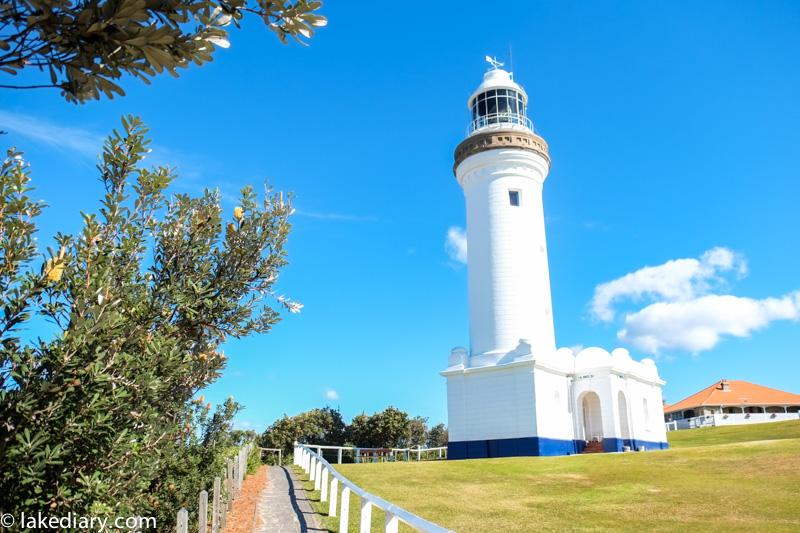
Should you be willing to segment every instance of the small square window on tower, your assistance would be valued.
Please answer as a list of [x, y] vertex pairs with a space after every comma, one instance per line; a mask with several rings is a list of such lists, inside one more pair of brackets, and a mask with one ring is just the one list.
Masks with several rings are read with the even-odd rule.
[[519, 206], [520, 204], [520, 191], [516, 190], [509, 190], [509, 197], [510, 205], [513, 206]]

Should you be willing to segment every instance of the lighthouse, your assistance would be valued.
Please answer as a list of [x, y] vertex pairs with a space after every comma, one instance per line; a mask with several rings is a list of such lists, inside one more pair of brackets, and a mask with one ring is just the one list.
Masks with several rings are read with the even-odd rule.
[[468, 254], [468, 285], [470, 316], [470, 353], [495, 361], [521, 344], [529, 344], [534, 353], [553, 352], [555, 347], [542, 192], [550, 167], [547, 143], [534, 132], [532, 123], [527, 115], [528, 97], [524, 89], [513, 80], [511, 74], [495, 66], [484, 74], [483, 81], [468, 99], [471, 118], [468, 137], [456, 148], [454, 172], [466, 199]]
[[491, 66], [467, 100], [470, 117], [466, 137], [455, 149], [453, 171], [466, 201], [469, 348], [456, 346], [451, 352], [446, 370], [441, 373], [447, 380], [449, 441], [448, 459], [528, 455], [559, 455], [593, 451], [621, 451], [627, 449], [664, 449], [667, 445], [661, 410], [663, 383], [652, 360], [633, 361], [625, 349], [586, 348], [575, 353], [569, 348], [556, 349], [542, 191], [552, 165], [547, 141], [537, 134], [529, 114], [528, 93], [498, 61], [487, 57]]

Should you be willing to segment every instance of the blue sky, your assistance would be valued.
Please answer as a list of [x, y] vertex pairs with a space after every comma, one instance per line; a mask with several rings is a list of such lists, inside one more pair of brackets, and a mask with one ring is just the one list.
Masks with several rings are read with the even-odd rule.
[[[323, 11], [330, 21], [309, 47], [283, 46], [254, 19], [231, 35], [231, 49], [218, 51], [212, 64], [184, 71], [178, 80], [162, 75], [149, 87], [130, 79], [124, 81], [127, 97], [77, 106], [65, 103], [55, 92], [0, 92], [0, 128], [9, 131], [2, 144], [13, 143], [28, 153], [39, 195], [50, 204], [42, 218], [42, 243], [57, 230], [78, 230], [81, 210], [96, 210], [100, 189], [94, 164], [102, 136], [117, 126], [122, 113], [139, 113], [153, 131], [153, 161], [178, 166], [177, 191], [199, 192], [203, 186], [221, 187], [229, 210], [241, 185], [264, 182], [295, 193], [297, 212], [280, 290], [306, 305], [301, 314], [288, 316], [270, 334], [228, 343], [229, 365], [223, 378], [205, 393], [215, 403], [231, 395], [247, 406], [238, 423], [260, 430], [280, 416], [324, 405], [340, 407], [345, 417], [394, 405], [437, 422], [446, 420], [444, 369], [450, 348], [468, 343], [466, 269], [444, 249], [448, 229], [464, 225], [463, 196], [451, 172], [453, 149], [463, 137], [468, 119], [465, 100], [480, 81], [486, 53], [506, 59], [512, 45], [515, 77], [529, 92], [529, 115], [550, 145], [553, 164], [544, 192], [556, 333], [559, 346], [627, 346], [638, 359], [656, 350], [667, 401], [676, 401], [721, 378], [741, 379], [798, 392], [800, 256], [800, 164], [796, 158], [800, 144], [800, 5], [794, 2], [639, 2], [623, 3], [507, 2], [494, 13], [482, 2], [428, 3], [422, 13], [391, 3], [329, 2]], [[671, 334], [652, 337], [654, 327]]]

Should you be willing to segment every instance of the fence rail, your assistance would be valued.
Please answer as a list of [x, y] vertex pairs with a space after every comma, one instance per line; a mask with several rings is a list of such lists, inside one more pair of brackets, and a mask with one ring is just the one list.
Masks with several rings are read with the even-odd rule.
[[[366, 491], [336, 471], [315, 449], [331, 448], [338, 449], [348, 449], [343, 447], [327, 447], [296, 444], [294, 450], [294, 464], [302, 468], [314, 483], [315, 490], [320, 490], [320, 502], [329, 502], [329, 517], [339, 517], [339, 531], [348, 532], [351, 493], [357, 495], [361, 501], [359, 533], [370, 533], [371, 529], [372, 508], [376, 507], [384, 511], [385, 515], [384, 529], [385, 533], [397, 533], [401, 522], [418, 531], [429, 533], [453, 533], [452, 531], [426, 520]], [[339, 486], [341, 482], [341, 498], [339, 502]]]
[[260, 457], [262, 460], [265, 452], [270, 453], [277, 453], [278, 455], [278, 466], [282, 465], [282, 452], [283, 450], [279, 448], [267, 448], [261, 447], [259, 448], [260, 452]]
[[755, 413], [717, 413], [681, 419], [665, 422], [665, 427], [667, 431], [672, 431], [680, 429], [694, 429], [694, 428], [744, 424], [773, 422], [789, 420], [795, 420], [800, 418], [800, 413], [795, 412], [789, 413], [753, 412]]
[[[248, 458], [254, 447], [254, 443], [248, 443], [241, 447], [236, 456], [228, 459], [221, 475], [216, 477], [213, 482], [212, 505], [210, 516], [210, 533], [218, 533], [223, 530], [226, 524], [228, 512], [231, 510], [233, 502], [240, 495], [242, 486], [247, 470]], [[198, 523], [196, 531], [200, 533], [209, 533], [209, 515], [208, 502], [209, 496], [207, 490], [201, 490], [198, 497]], [[177, 514], [176, 533], [186, 533], [196, 530], [189, 525], [188, 511], [183, 507]]]
[[401, 456], [407, 461], [411, 460], [414, 455], [418, 461], [431, 459], [432, 454], [434, 459], [447, 459], [447, 446], [427, 448], [422, 447], [400, 448], [374, 448], [358, 447], [323, 445], [316, 445], [310, 444], [305, 446], [316, 451], [321, 456], [323, 456], [323, 450], [337, 451], [337, 463], [342, 465], [344, 452], [350, 452], [354, 462], [358, 463], [366, 461], [371, 461], [376, 459], [374, 452], [381, 452], [382, 455], [377, 460], [396, 460]]

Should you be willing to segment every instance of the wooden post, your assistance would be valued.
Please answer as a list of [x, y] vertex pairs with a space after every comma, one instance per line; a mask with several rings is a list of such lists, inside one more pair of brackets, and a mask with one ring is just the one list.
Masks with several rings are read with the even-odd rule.
[[312, 456], [310, 460], [309, 478], [310, 482], [315, 480], [316, 470], [316, 459]]
[[208, 503], [208, 494], [206, 490], [200, 492], [199, 498], [198, 519], [198, 533], [207, 533]]
[[330, 517], [336, 517], [337, 509], [338, 487], [338, 479], [334, 477], [331, 482], [330, 489], [329, 509], [328, 513]]
[[185, 508], [181, 508], [177, 514], [177, 533], [188, 533], [188, 512]]
[[[232, 502], [234, 497], [233, 493], [234, 489], [233, 484], [233, 461], [229, 458], [227, 462], [228, 470], [226, 481], [225, 479], [227, 495], [226, 500], [226, 511], [225, 515], [227, 516], [227, 512], [231, 510], [232, 506]], [[223, 526], [224, 529], [224, 523]]]
[[417, 460], [420, 461], [421, 459], [421, 448], [418, 448], [417, 451]]
[[399, 519], [395, 516], [389, 512], [385, 512], [385, 533], [398, 533], [399, 525]]
[[342, 459], [343, 451], [340, 447], [338, 450], [338, 455], [337, 462], [338, 464], [342, 464]]
[[321, 491], [320, 502], [326, 502], [328, 498], [328, 489], [329, 473], [326, 467], [322, 472]]
[[235, 499], [237, 496], [237, 486], [236, 482], [237, 476], [237, 462], [235, 459], [231, 459], [231, 489], [232, 487], [231, 494], [231, 499]]
[[342, 491], [341, 497], [340, 518], [340, 523], [339, 532], [347, 532], [348, 530], [349, 511], [350, 489], [345, 486]]
[[[232, 482], [233, 476], [233, 461], [229, 458], [226, 462], [227, 469], [226, 482], [226, 488], [228, 492], [228, 496], [227, 499], [229, 503], [232, 498], [233, 486]], [[227, 507], [230, 509], [230, 506]]]
[[360, 520], [360, 527], [359, 529], [360, 533], [370, 533], [371, 529], [371, 519], [372, 503], [362, 497], [361, 501]]
[[221, 480], [219, 476], [214, 478], [213, 492], [212, 507], [212, 533], [219, 533], [219, 523], [220, 501]]

